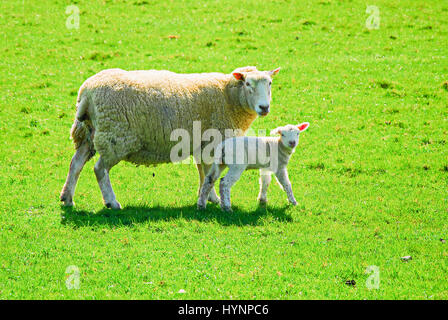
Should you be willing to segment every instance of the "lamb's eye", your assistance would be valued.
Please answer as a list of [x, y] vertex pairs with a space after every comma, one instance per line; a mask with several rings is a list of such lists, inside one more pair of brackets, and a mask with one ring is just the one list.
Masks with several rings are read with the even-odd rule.
[[246, 82], [246, 86], [250, 87], [250, 83], [248, 82]]
[[269, 82], [269, 86], [271, 86], [271, 83], [273, 82]]

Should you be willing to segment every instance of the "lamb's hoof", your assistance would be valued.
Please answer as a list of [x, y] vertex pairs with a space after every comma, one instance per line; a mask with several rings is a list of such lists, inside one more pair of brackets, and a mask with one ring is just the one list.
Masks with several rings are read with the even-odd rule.
[[298, 202], [297, 204], [297, 201], [290, 202], [290, 205], [293, 206], [297, 206]]
[[267, 199], [263, 199], [262, 198], [258, 199], [258, 201], [260, 206], [266, 206], [267, 202]]
[[74, 205], [74, 203], [71, 197], [63, 195], [60, 196], [60, 201], [63, 202], [63, 206], [68, 207], [73, 207]]
[[197, 203], [197, 209], [201, 211], [206, 209], [206, 204], [201, 203]]
[[106, 203], [106, 207], [114, 210], [118, 210], [122, 209], [121, 204], [117, 201], [115, 200], [114, 202]]
[[219, 204], [220, 203], [220, 199], [219, 197], [215, 195], [209, 194], [208, 201], [215, 204]]

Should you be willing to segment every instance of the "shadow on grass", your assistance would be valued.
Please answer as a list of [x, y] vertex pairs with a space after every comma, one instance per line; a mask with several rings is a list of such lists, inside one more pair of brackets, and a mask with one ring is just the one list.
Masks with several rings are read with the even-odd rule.
[[95, 213], [70, 207], [62, 207], [61, 222], [63, 224], [76, 227], [89, 226], [106, 226], [110, 227], [136, 224], [148, 221], [167, 221], [180, 219], [188, 221], [202, 221], [200, 222], [215, 221], [224, 226], [237, 225], [235, 226], [254, 225], [259, 225], [261, 218], [269, 216], [279, 221], [283, 221], [288, 222], [292, 221], [292, 217], [285, 213], [288, 206], [279, 208], [259, 206], [255, 211], [247, 211], [241, 210], [236, 206], [233, 207], [233, 213], [222, 212], [218, 205], [209, 204], [206, 210], [198, 211], [196, 205], [177, 207], [166, 207], [158, 206], [154, 207], [142, 206], [132, 206], [126, 207], [121, 210], [113, 210], [105, 208]]

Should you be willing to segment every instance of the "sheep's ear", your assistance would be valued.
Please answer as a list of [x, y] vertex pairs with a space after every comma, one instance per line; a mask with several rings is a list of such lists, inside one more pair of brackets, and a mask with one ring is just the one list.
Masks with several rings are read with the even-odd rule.
[[235, 77], [236, 80], [245, 81], [245, 75], [243, 73], [239, 72], [235, 72], [231, 74]]
[[269, 76], [273, 77], [274, 76], [278, 74], [280, 70], [280, 67], [273, 70], [269, 71], [268, 72]]
[[281, 131], [282, 127], [280, 127], [273, 129], [270, 133], [270, 135], [274, 135], [281, 134]]
[[307, 122], [303, 122], [305, 123], [302, 123], [297, 126], [300, 131], [301, 132], [302, 132], [308, 129], [309, 125], [309, 123]]

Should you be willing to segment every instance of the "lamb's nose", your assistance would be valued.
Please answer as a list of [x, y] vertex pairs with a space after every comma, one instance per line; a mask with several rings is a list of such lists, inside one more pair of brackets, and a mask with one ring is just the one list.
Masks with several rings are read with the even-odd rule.
[[295, 146], [295, 142], [294, 141], [290, 141], [289, 143], [290, 147], [294, 147]]
[[269, 105], [259, 105], [259, 107], [263, 114], [265, 114], [269, 113]]

